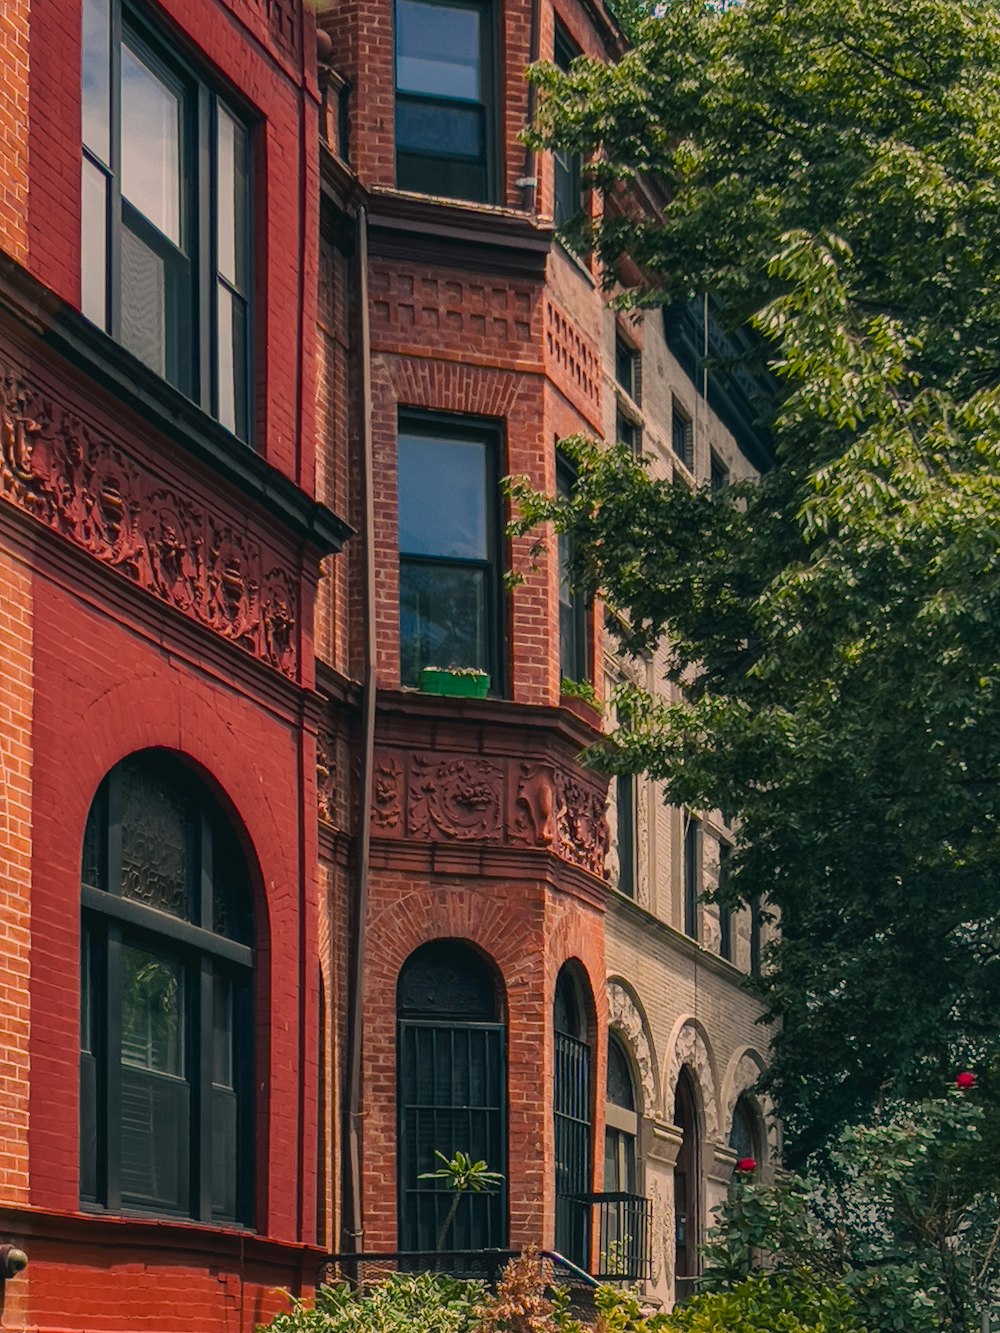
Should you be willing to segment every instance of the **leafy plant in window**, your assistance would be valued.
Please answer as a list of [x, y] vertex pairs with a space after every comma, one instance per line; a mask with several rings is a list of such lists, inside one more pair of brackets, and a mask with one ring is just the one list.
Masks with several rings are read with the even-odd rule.
[[435, 1154], [442, 1164], [436, 1171], [423, 1173], [418, 1176], [418, 1180], [438, 1180], [443, 1182], [446, 1188], [453, 1192], [453, 1200], [436, 1236], [436, 1250], [442, 1250], [448, 1233], [465, 1193], [479, 1193], [488, 1191], [502, 1184], [504, 1178], [502, 1174], [489, 1169], [485, 1160], [473, 1161], [470, 1155], [458, 1150], [450, 1159], [436, 1149]]

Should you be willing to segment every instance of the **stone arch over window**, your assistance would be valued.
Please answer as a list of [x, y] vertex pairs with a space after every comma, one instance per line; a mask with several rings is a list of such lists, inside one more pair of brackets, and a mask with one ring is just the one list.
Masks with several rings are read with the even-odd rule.
[[759, 1151], [755, 1159], [765, 1172], [771, 1163], [780, 1160], [780, 1147], [779, 1132], [769, 1098], [754, 1091], [755, 1086], [766, 1067], [764, 1057], [752, 1047], [744, 1047], [735, 1053], [726, 1074], [723, 1087], [724, 1125], [731, 1146], [733, 1122], [737, 1107], [741, 1101], [748, 1103], [757, 1119], [757, 1142]]
[[249, 869], [236, 828], [201, 778], [180, 757], [163, 749], [136, 752], [116, 765], [101, 782], [86, 822], [82, 862], [80, 1197], [87, 1207], [173, 1216], [223, 1224], [253, 1221], [253, 978], [255, 931]]
[[653, 1115], [659, 1103], [658, 1074], [653, 1044], [644, 1013], [632, 989], [622, 979], [610, 978], [607, 985], [608, 1018], [611, 1029], [620, 1033], [633, 1059], [642, 1099], [640, 1114]]
[[556, 979], [553, 1006], [554, 1075], [553, 1096], [555, 1150], [556, 1250], [581, 1267], [589, 1267], [589, 1207], [579, 1198], [591, 1191], [593, 1162], [593, 1003], [584, 969], [572, 960], [564, 963]]
[[719, 1113], [718, 1082], [713, 1054], [706, 1035], [698, 1020], [689, 1015], [681, 1018], [675, 1026], [673, 1037], [668, 1047], [670, 1054], [664, 1094], [664, 1110], [667, 1120], [671, 1117], [674, 1107], [677, 1082], [682, 1068], [686, 1066], [692, 1079], [697, 1103], [701, 1117], [701, 1128], [706, 1141], [715, 1141], [719, 1135]]
[[505, 1248], [507, 1241], [506, 1187], [464, 1193], [454, 1209], [455, 1196], [442, 1181], [420, 1179], [442, 1165], [437, 1152], [450, 1161], [460, 1150], [506, 1177], [507, 1170], [507, 1103], [506, 1036], [501, 985], [492, 963], [472, 945], [452, 938], [423, 944], [409, 956], [398, 975], [397, 998], [398, 1230], [400, 1248], [405, 1251]]

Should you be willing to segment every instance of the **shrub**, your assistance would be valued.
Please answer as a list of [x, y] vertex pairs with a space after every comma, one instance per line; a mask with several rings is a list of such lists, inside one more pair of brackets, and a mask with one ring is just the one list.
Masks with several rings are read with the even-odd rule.
[[700, 1294], [658, 1324], [660, 1333], [734, 1333], [735, 1329], [742, 1333], [865, 1333], [852, 1296], [843, 1286], [817, 1284], [807, 1272], [798, 1276], [757, 1274], [727, 1290]]
[[475, 1333], [480, 1324], [479, 1310], [487, 1296], [484, 1283], [459, 1279], [443, 1274], [394, 1274], [370, 1290], [359, 1291], [344, 1284], [320, 1287], [313, 1305], [291, 1297], [291, 1309], [279, 1315], [266, 1326], [267, 1333]]

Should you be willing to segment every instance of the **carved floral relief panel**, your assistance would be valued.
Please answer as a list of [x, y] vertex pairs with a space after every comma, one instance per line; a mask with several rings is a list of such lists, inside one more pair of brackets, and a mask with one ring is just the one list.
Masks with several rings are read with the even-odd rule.
[[378, 751], [373, 774], [373, 831], [378, 835], [416, 841], [463, 842], [552, 850], [564, 860], [603, 879], [608, 840], [604, 791], [552, 762], [451, 754]]
[[153, 596], [290, 677], [297, 677], [298, 591], [293, 570], [278, 565], [248, 532], [194, 493], [154, 477], [131, 456], [72, 413], [11, 374], [0, 374], [0, 496], [110, 567]]

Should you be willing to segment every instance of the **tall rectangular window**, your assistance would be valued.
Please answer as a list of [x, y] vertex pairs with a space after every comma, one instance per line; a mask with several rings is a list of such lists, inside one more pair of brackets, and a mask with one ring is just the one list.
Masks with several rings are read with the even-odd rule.
[[673, 452], [676, 456], [689, 470], [693, 470], [693, 428], [691, 419], [683, 410], [675, 400], [672, 405], [671, 422], [671, 439]]
[[495, 156], [496, 114], [492, 54], [494, 47], [494, 14], [489, 0], [395, 0], [395, 125], [397, 185], [404, 190], [487, 203], [495, 197]]
[[686, 812], [684, 834], [684, 933], [694, 939], [698, 939], [698, 903], [700, 892], [701, 868], [701, 822], [691, 814]]
[[[580, 212], [583, 206], [582, 159], [580, 154], [557, 148], [553, 153], [554, 173], [554, 220], [557, 227], [563, 227]], [[564, 29], [557, 23], [555, 28], [554, 49], [553, 57], [555, 65], [564, 72], [568, 71], [572, 62], [580, 53]]]
[[400, 667], [402, 684], [418, 685], [422, 668], [429, 666], [480, 669], [490, 674], [494, 690], [500, 685], [499, 563], [497, 555], [497, 457], [499, 442], [497, 429], [471, 422], [449, 422], [404, 415], [399, 423], [398, 464], [400, 587]]
[[619, 868], [617, 889], [625, 895], [633, 899], [636, 894], [637, 868], [637, 784], [634, 775], [617, 775], [615, 782], [617, 845]]
[[640, 365], [638, 352], [618, 336], [615, 343], [615, 371], [618, 384], [635, 404], [639, 404], [641, 400], [640, 379]]
[[[720, 956], [727, 961], [733, 961], [733, 910], [720, 900], [718, 905], [720, 926]], [[719, 887], [720, 891], [724, 890], [728, 880], [731, 849], [727, 843], [719, 842]]]
[[[559, 611], [560, 673], [565, 680], [582, 681], [588, 678], [586, 631], [586, 610], [582, 596], [570, 584], [570, 571], [573, 554], [572, 536], [560, 532], [558, 540]], [[557, 454], [556, 464], [557, 490], [559, 497], [568, 498], [572, 491], [574, 473], [571, 465]]]
[[83, 313], [163, 378], [189, 396], [242, 439], [250, 437], [250, 149], [248, 128], [222, 99], [117, 0], [83, 0], [82, 87], [81, 271]]

